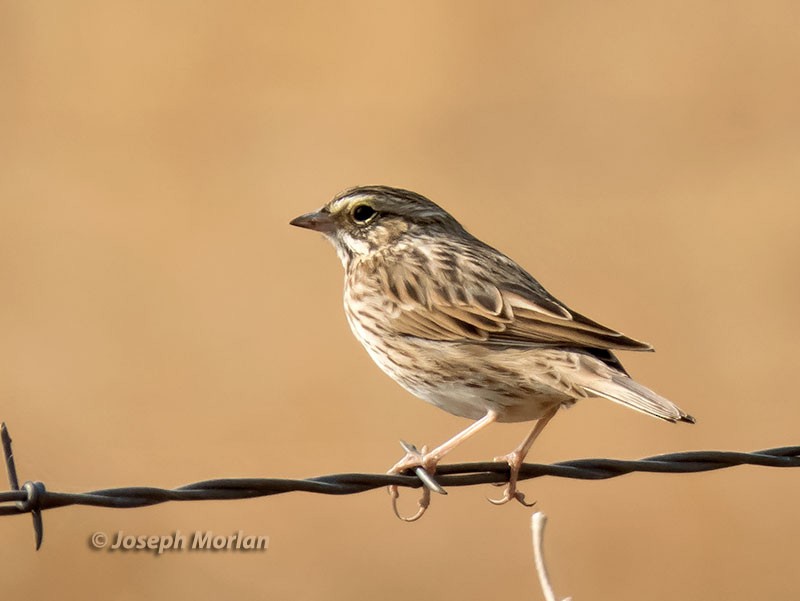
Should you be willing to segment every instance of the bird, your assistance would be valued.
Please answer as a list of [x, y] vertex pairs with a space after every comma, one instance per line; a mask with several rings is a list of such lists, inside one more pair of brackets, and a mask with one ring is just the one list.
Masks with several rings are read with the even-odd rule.
[[[502, 496], [492, 502], [502, 504], [515, 500], [528, 506], [517, 485], [520, 468], [537, 437], [561, 408], [588, 398], [603, 398], [668, 422], [695, 423], [695, 419], [670, 401], [630, 377], [613, 351], [652, 351], [653, 347], [584, 316], [557, 299], [515, 261], [471, 234], [445, 209], [422, 195], [409, 190], [381, 185], [357, 186], [340, 193], [316, 211], [297, 216], [289, 224], [319, 232], [332, 243], [345, 270], [343, 306], [350, 328], [378, 367], [410, 393], [450, 413], [474, 422], [462, 431], [433, 449], [405, 444], [406, 455], [387, 472], [396, 475], [418, 467], [433, 475], [438, 463], [457, 446], [494, 422], [536, 422], [529, 435], [510, 452], [494, 459], [509, 464], [509, 477]], [[430, 489], [424, 488], [417, 513], [405, 520], [417, 520], [429, 505]], [[396, 487], [389, 487], [398, 518]]]

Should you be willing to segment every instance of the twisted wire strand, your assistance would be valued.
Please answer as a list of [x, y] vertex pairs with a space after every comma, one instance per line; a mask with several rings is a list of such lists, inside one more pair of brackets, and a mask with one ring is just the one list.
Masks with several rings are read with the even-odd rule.
[[[417, 476], [355, 473], [345, 473], [301, 479], [269, 478], [227, 478], [207, 480], [170, 489], [142, 486], [105, 489], [79, 493], [54, 492], [41, 487], [35, 509], [44, 510], [74, 505], [120, 508], [144, 507], [174, 501], [229, 500], [256, 498], [291, 492], [305, 492], [333, 495], [355, 494], [391, 485], [418, 488], [423, 485]], [[595, 459], [580, 459], [548, 464], [522, 464], [519, 479], [524, 480], [547, 476], [587, 480], [609, 479], [635, 472], [658, 473], [696, 473], [744, 465], [775, 467], [800, 467], [800, 446], [790, 446], [749, 453], [716, 451], [696, 451], [660, 455], [639, 460]], [[507, 482], [509, 472], [507, 463], [481, 462], [439, 465], [435, 480], [445, 488]], [[0, 503], [13, 502], [24, 505], [0, 506], [0, 516], [28, 513], [34, 508], [28, 503], [30, 495], [23, 484], [22, 489], [0, 492]], [[27, 482], [28, 489], [40, 484]]]
[[[227, 478], [206, 480], [170, 489], [143, 486], [112, 488], [79, 493], [58, 492], [47, 490], [43, 483], [29, 481], [19, 486], [7, 429], [3, 423], [2, 431], [3, 445], [11, 490], [0, 494], [0, 516], [32, 513], [38, 550], [41, 543], [41, 511], [75, 505], [115, 508], [136, 508], [177, 501], [229, 500], [248, 499], [292, 492], [304, 492], [333, 495], [355, 494], [392, 485], [419, 489], [424, 484], [417, 476], [356, 473], [333, 474], [303, 479], [269, 478]], [[800, 467], [800, 446], [787, 446], [748, 453], [725, 451], [695, 451], [664, 454], [637, 460], [595, 458], [564, 461], [551, 464], [523, 464], [519, 476], [520, 481], [546, 476], [587, 480], [609, 479], [635, 472], [656, 473], [697, 473], [744, 465], [771, 467]], [[440, 465], [436, 471], [436, 482], [445, 488], [507, 482], [509, 475], [508, 463], [503, 462], [475, 462]]]

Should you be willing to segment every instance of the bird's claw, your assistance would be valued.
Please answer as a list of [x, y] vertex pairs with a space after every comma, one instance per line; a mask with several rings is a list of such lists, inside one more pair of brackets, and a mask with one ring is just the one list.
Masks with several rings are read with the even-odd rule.
[[421, 518], [426, 511], [430, 503], [431, 494], [429, 489], [424, 486], [422, 495], [418, 501], [418, 509], [416, 513], [407, 517], [401, 515], [397, 503], [398, 503], [399, 495], [398, 487], [394, 485], [389, 486], [389, 490], [392, 500], [392, 506], [394, 514], [401, 520], [407, 522], [414, 522]]
[[436, 463], [427, 456], [427, 447], [423, 446], [420, 451], [412, 444], [400, 440], [401, 445], [407, 454], [389, 470], [387, 474], [399, 474], [407, 470], [413, 470], [423, 485], [423, 492], [418, 502], [419, 508], [414, 515], [407, 517], [401, 515], [397, 506], [399, 495], [398, 485], [389, 485], [388, 491], [392, 499], [392, 507], [396, 516], [403, 521], [412, 522], [420, 519], [430, 505], [431, 491], [446, 495], [447, 493], [435, 480], [432, 475], [436, 467]]
[[488, 501], [493, 504], [498, 506], [503, 505], [513, 500], [517, 501], [524, 506], [528, 508], [533, 507], [536, 503], [535, 501], [530, 503], [526, 502], [525, 498], [525, 494], [517, 490], [509, 484], [504, 492], [502, 497], [498, 499], [487, 498]]
[[[522, 457], [517, 451], [513, 451], [507, 455], [493, 458], [495, 462], [506, 462], [510, 468], [509, 480], [505, 485], [506, 487], [501, 498], [497, 499], [486, 499], [494, 505], [503, 505], [515, 500], [524, 506], [529, 508], [535, 506], [535, 501], [531, 503], [526, 502], [525, 498], [525, 494], [517, 489], [517, 484], [519, 472], [522, 462]], [[501, 486], [505, 483], [492, 483], [496, 486]]]

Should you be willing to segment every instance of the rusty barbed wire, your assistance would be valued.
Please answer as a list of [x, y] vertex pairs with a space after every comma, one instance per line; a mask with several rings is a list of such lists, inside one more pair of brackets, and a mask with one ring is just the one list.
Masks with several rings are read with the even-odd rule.
[[[36, 549], [40, 548], [43, 534], [42, 511], [62, 507], [76, 505], [116, 508], [137, 508], [175, 501], [226, 500], [248, 499], [292, 492], [305, 492], [334, 495], [355, 494], [392, 485], [413, 488], [423, 487], [432, 476], [400, 475], [349, 473], [320, 476], [304, 479], [266, 478], [227, 478], [206, 480], [170, 489], [143, 486], [112, 488], [79, 493], [56, 492], [48, 490], [42, 482], [27, 481], [19, 485], [8, 429], [3, 422], [0, 431], [11, 491], [0, 492], [0, 516], [32, 514], [34, 526]], [[664, 454], [636, 460], [605, 459], [601, 458], [568, 460], [551, 464], [522, 464], [518, 480], [526, 480], [545, 476], [589, 480], [609, 479], [635, 472], [652, 473], [697, 473], [745, 465], [769, 467], [800, 467], [800, 446], [787, 446], [748, 453], [725, 451], [695, 451]], [[506, 462], [472, 462], [437, 466], [434, 484], [444, 487], [454, 487], [504, 483], [508, 480], [509, 468]]]

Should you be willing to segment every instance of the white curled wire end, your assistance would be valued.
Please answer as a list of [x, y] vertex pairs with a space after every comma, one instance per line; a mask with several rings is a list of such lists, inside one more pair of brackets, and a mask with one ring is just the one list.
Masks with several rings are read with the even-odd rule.
[[[546, 526], [547, 518], [545, 514], [541, 512], [537, 512], [532, 515], [531, 523], [534, 558], [537, 575], [541, 586], [545, 601], [560, 601], [555, 594], [551, 584], [544, 557], [543, 546], [544, 531]], [[572, 597], [567, 597], [561, 601], [572, 601]]]

